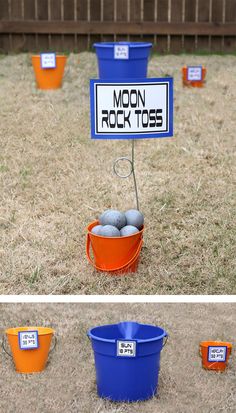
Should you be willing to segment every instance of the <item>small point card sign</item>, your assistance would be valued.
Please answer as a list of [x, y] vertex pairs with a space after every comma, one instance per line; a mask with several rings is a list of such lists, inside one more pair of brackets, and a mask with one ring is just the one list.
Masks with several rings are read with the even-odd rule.
[[115, 45], [114, 48], [114, 59], [118, 59], [127, 60], [129, 59], [129, 46], [127, 45]]
[[91, 135], [93, 139], [125, 139], [156, 138], [169, 137], [173, 136], [173, 78], [147, 78], [135, 80], [118, 80], [111, 81], [94, 79], [90, 81], [90, 98], [91, 120]]
[[202, 66], [187, 66], [187, 81], [202, 81], [203, 79], [203, 73]]
[[38, 331], [33, 331], [27, 330], [29, 331], [21, 331], [18, 333], [19, 347], [22, 350], [26, 350], [35, 349], [39, 348]]
[[49, 69], [56, 68], [56, 54], [54, 53], [42, 53], [40, 54], [40, 58], [41, 68], [44, 69]]
[[120, 357], [136, 357], [136, 341], [123, 341], [117, 340], [117, 356]]
[[227, 346], [209, 346], [208, 349], [208, 362], [224, 362], [226, 361], [227, 351]]

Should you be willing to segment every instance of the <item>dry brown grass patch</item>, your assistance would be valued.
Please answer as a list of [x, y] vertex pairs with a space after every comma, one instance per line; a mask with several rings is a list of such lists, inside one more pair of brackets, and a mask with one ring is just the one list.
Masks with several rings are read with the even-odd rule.
[[[148, 413], [156, 412], [161, 413], [234, 413], [236, 402], [235, 385], [236, 367], [234, 350], [227, 370], [223, 373], [210, 372], [202, 369], [199, 354], [199, 342], [203, 340], [227, 340], [235, 345], [236, 311], [236, 304], [93, 304], [1, 304], [1, 337], [5, 328], [28, 324], [50, 326], [54, 328], [58, 337], [58, 346], [52, 355], [45, 371], [41, 374], [29, 375], [17, 374], [14, 370], [12, 360], [7, 358], [3, 352], [0, 353], [1, 373], [2, 380], [0, 388], [0, 411], [5, 412], [23, 413], [27, 410], [37, 413], [133, 413], [137, 412]], [[88, 329], [95, 326], [125, 320], [134, 320], [161, 326], [169, 333], [169, 340], [161, 355], [161, 365], [159, 381], [159, 395], [146, 402], [129, 404], [113, 403], [99, 399], [96, 392], [96, 381], [92, 349], [86, 335]]]
[[[149, 69], [149, 76], [173, 75], [175, 79], [175, 137], [171, 139], [139, 141], [136, 146], [136, 164], [141, 206], [146, 222], [145, 245], [137, 275], [120, 278], [114, 278], [95, 273], [86, 261], [85, 252], [85, 228], [99, 213], [110, 206], [123, 210], [134, 206], [132, 181], [119, 179], [112, 174], [112, 165], [117, 156], [130, 155], [130, 142], [94, 141], [90, 140], [89, 109], [89, 79], [96, 76], [96, 60], [93, 54], [83, 53], [79, 55], [70, 55], [66, 70], [63, 88], [55, 92], [44, 92], [36, 90], [30, 61], [28, 55], [8, 56], [0, 59], [1, 105], [0, 200], [0, 294], [35, 294], [121, 294], [197, 294], [226, 294], [235, 293], [235, 233], [233, 228], [235, 220], [235, 124], [234, 104], [236, 96], [236, 57], [213, 57], [169, 56], [152, 58]], [[206, 88], [202, 90], [182, 89], [180, 69], [183, 64], [198, 62], [206, 64], [208, 71]]]

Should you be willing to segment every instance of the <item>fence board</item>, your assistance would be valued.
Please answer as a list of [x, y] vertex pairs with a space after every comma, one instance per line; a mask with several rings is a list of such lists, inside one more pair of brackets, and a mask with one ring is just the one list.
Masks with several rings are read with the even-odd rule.
[[60, 22], [46, 21], [19, 21], [15, 22], [9, 21], [0, 21], [0, 32], [5, 33], [35, 33], [44, 34], [48, 33], [65, 34], [120, 34], [124, 33], [133, 35], [148, 34], [173, 35], [215, 35], [236, 36], [236, 27], [235, 23], [219, 24], [216, 27], [214, 23], [169, 23], [161, 22], [157, 24], [152, 22], [146, 23], [118, 22], [120, 23], [108, 22], [88, 22], [64, 21]]
[[[144, 22], [154, 22], [155, 20], [155, 0], [145, 0], [144, 3], [143, 18]], [[153, 44], [153, 51], [155, 51], [156, 47], [155, 40], [155, 36], [153, 35], [143, 35], [143, 41], [152, 42]]]
[[[181, 0], [172, 0], [171, 3], [171, 22], [181, 22], [182, 20], [182, 11], [183, 1]], [[177, 53], [181, 52], [182, 48], [182, 36], [171, 36], [170, 39], [170, 51], [173, 53]]]
[[212, 21], [215, 23], [219, 23], [223, 22], [223, 0], [213, 0], [212, 5]]
[[74, 20], [74, 8], [75, 4], [74, 0], [63, 0], [64, 14], [64, 20]]
[[[201, 22], [209, 22], [210, 20], [210, 0], [198, 0], [198, 21]], [[210, 47], [209, 36], [198, 36], [197, 41], [197, 47], [198, 51], [210, 51]]]
[[[0, 51], [39, 50], [71, 51], [75, 49], [84, 50], [93, 43], [102, 39], [106, 41], [117, 40], [142, 40], [156, 42], [154, 49], [160, 52], [180, 52], [184, 42], [184, 50], [191, 52], [195, 50], [197, 45], [198, 50], [209, 50], [220, 51], [225, 44], [226, 51], [235, 51], [236, 45], [236, 0], [0, 0]], [[223, 7], [225, 3], [225, 11]]]
[[[101, 21], [101, 0], [90, 0], [90, 17], [91, 21]], [[93, 43], [102, 41], [101, 40], [101, 35], [97, 34], [92, 34], [90, 35], [89, 44], [89, 48], [91, 49], [93, 45]]]
[[198, 21], [201, 22], [208, 22], [210, 21], [209, 17], [210, 13], [210, 1], [208, 0], [198, 0]]
[[116, 5], [117, 3], [117, 10], [116, 8], [117, 17], [117, 21], [127, 21], [128, 19], [128, 13], [127, 0], [117, 0]]
[[[141, 22], [141, 0], [130, 0], [130, 22]], [[140, 40], [140, 35], [130, 35], [130, 41], [138, 41], [142, 40], [142, 34]]]
[[21, 20], [23, 19], [22, 10], [22, 4], [21, 0], [12, 0], [10, 1], [11, 7], [11, 16], [12, 20]]
[[90, 0], [90, 5], [93, 7], [90, 7], [91, 22], [92, 21], [101, 21], [101, 0]]
[[[236, 4], [235, 0], [226, 0], [225, 13], [225, 18], [226, 22], [236, 22]], [[234, 51], [235, 53], [236, 47], [236, 38], [235, 36], [233, 37], [228, 37], [224, 39], [225, 51], [227, 52]]]
[[[40, 20], [48, 20], [48, 0], [37, 0], [37, 19]], [[49, 50], [49, 36], [46, 34], [38, 34], [38, 48], [40, 52], [47, 51]]]
[[[168, 0], [157, 0], [157, 22], [168, 22]], [[158, 35], [157, 37], [157, 41], [156, 50], [161, 53], [166, 53], [168, 50], [168, 41], [167, 43], [168, 37], [166, 36]]]
[[[212, 22], [217, 23], [223, 23], [223, 11], [224, 1], [222, 0], [214, 0], [212, 4]], [[222, 51], [223, 49], [224, 38], [219, 36], [212, 36], [211, 41], [211, 51], [216, 52]]]
[[[18, 20], [23, 20], [23, 15], [22, 0], [11, 0], [10, 3], [10, 17], [12, 21]], [[24, 50], [24, 35], [22, 34], [14, 34], [10, 37], [12, 38], [12, 42], [11, 46], [13, 51], [19, 52]]]
[[[77, 20], [83, 21], [87, 21], [88, 19], [88, 5], [87, 0], [77, 0]], [[77, 50], [79, 51], [83, 51], [87, 50], [88, 42], [88, 36], [86, 35], [79, 35], [81, 36], [77, 36]]]
[[[64, 17], [64, 21], [74, 21], [75, 19], [75, 13], [74, 15], [75, 9], [75, 0], [63, 0]], [[63, 42], [64, 51], [69, 52], [74, 51], [75, 49], [75, 35], [71, 34], [72, 35], [64, 35]]]
[[[8, 34], [1, 34], [0, 37], [0, 52], [9, 52], [10, 50], [10, 35]], [[8, 20], [9, 18], [9, 10], [8, 1], [4, 0], [0, 0], [0, 21], [3, 20]]]
[[[127, 0], [117, 0], [116, 3], [116, 9], [117, 21], [125, 22], [128, 21], [128, 5]], [[128, 40], [128, 36], [124, 33], [120, 35], [117, 35], [116, 37], [117, 41], [126, 41]]]
[[87, 0], [77, 0], [77, 19], [80, 20], [86, 20], [88, 19], [87, 6]]
[[130, 21], [141, 21], [141, 0], [130, 0]]
[[[114, 21], [114, 0], [103, 0], [103, 20], [106, 21]], [[112, 35], [104, 35], [103, 37], [103, 41], [114, 41], [114, 36]]]
[[48, 0], [37, 0], [37, 2], [38, 20], [47, 20], [48, 18]]
[[[35, 10], [35, 2], [31, 0], [24, 0], [24, 19], [27, 20], [35, 20], [35, 15], [36, 17]], [[24, 50], [27, 51], [32, 51], [32, 52], [36, 51], [36, 37], [35, 35], [27, 34], [25, 37]]]
[[154, 21], [155, 11], [155, 0], [148, 0], [144, 1], [144, 21]]
[[104, 8], [103, 17], [104, 21], [114, 21], [114, 0], [103, 0]]
[[[57, 21], [63, 20], [62, 19], [61, 0], [50, 0], [50, 16], [52, 21], [56, 20]], [[53, 51], [57, 52], [61, 52], [64, 50], [63, 43], [63, 36], [60, 34], [51, 34], [50, 39], [50, 49]]]
[[[185, 22], [195, 22], [196, 20], [196, 11], [195, 13], [196, 7], [196, 0], [185, 0]], [[186, 52], [190, 52], [195, 51], [195, 36], [184, 36], [184, 49]]]

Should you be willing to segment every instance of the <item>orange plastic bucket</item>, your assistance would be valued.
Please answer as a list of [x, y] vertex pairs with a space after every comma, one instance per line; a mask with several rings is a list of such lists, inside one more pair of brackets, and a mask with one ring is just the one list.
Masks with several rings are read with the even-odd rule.
[[[55, 339], [54, 347], [50, 350], [51, 341], [54, 334], [54, 330], [50, 328], [42, 327], [17, 327], [8, 329], [5, 332], [7, 336], [9, 345], [10, 345], [12, 355], [6, 350], [5, 343], [4, 339], [2, 345], [4, 350], [7, 354], [13, 358], [15, 366], [16, 371], [20, 373], [30, 373], [41, 372], [45, 368], [47, 361], [49, 353], [55, 348], [56, 344], [56, 336]], [[38, 334], [38, 348], [27, 349], [22, 349], [20, 343], [20, 337], [19, 333], [26, 332], [35, 332], [35, 330]]]
[[228, 342], [210, 341], [200, 342], [200, 354], [202, 357], [202, 364], [203, 368], [211, 370], [222, 371], [226, 369], [228, 362], [228, 360], [231, 354], [232, 350], [232, 344]]
[[192, 87], [196, 87], [200, 88], [204, 87], [205, 79], [206, 75], [206, 71], [207, 72], [205, 67], [202, 67], [202, 80], [196, 81], [189, 81], [187, 78], [187, 66], [186, 66], [182, 68], [182, 77], [183, 85], [185, 86]]
[[64, 70], [67, 59], [67, 57], [62, 55], [57, 55], [56, 58], [56, 68], [52, 68], [44, 69], [41, 68], [41, 64], [40, 55], [33, 55], [32, 58], [32, 63], [34, 70], [36, 80], [37, 88], [46, 90], [53, 89], [57, 89], [61, 87], [62, 85], [62, 81], [64, 73]]
[[[93, 227], [99, 224], [99, 221], [94, 221], [88, 225], [87, 230], [86, 252], [89, 262], [99, 271], [103, 271], [120, 274], [124, 274], [130, 272], [134, 272], [137, 270], [140, 252], [143, 244], [143, 235], [144, 227], [137, 233], [130, 236], [122, 237], [105, 237], [93, 234], [91, 231]], [[90, 255], [90, 247], [92, 248], [94, 260], [94, 262]]]

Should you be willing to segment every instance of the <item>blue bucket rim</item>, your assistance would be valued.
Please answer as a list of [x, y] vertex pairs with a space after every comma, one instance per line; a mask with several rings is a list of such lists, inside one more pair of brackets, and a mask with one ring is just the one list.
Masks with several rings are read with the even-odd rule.
[[116, 45], [128, 45], [129, 47], [136, 48], [143, 48], [152, 47], [153, 45], [152, 43], [148, 42], [132, 42], [123, 41], [119, 42], [98, 42], [93, 44], [93, 47], [108, 48], [112, 48]]
[[[155, 327], [160, 329], [164, 332], [161, 335], [153, 338], [147, 339], [131, 339], [132, 342], [132, 340], [137, 342], [138, 343], [147, 343], [157, 341], [169, 336], [168, 335], [167, 332], [161, 327], [150, 324], [137, 323], [141, 326], [150, 327]], [[116, 342], [118, 339], [119, 338], [109, 339], [98, 337], [92, 333], [92, 329], [93, 330], [97, 328], [102, 327], [114, 326], [119, 324], [121, 323], [116, 323], [114, 324], [108, 324], [95, 327], [89, 329], [87, 333], [88, 337], [98, 341], [110, 343], [116, 343]]]

